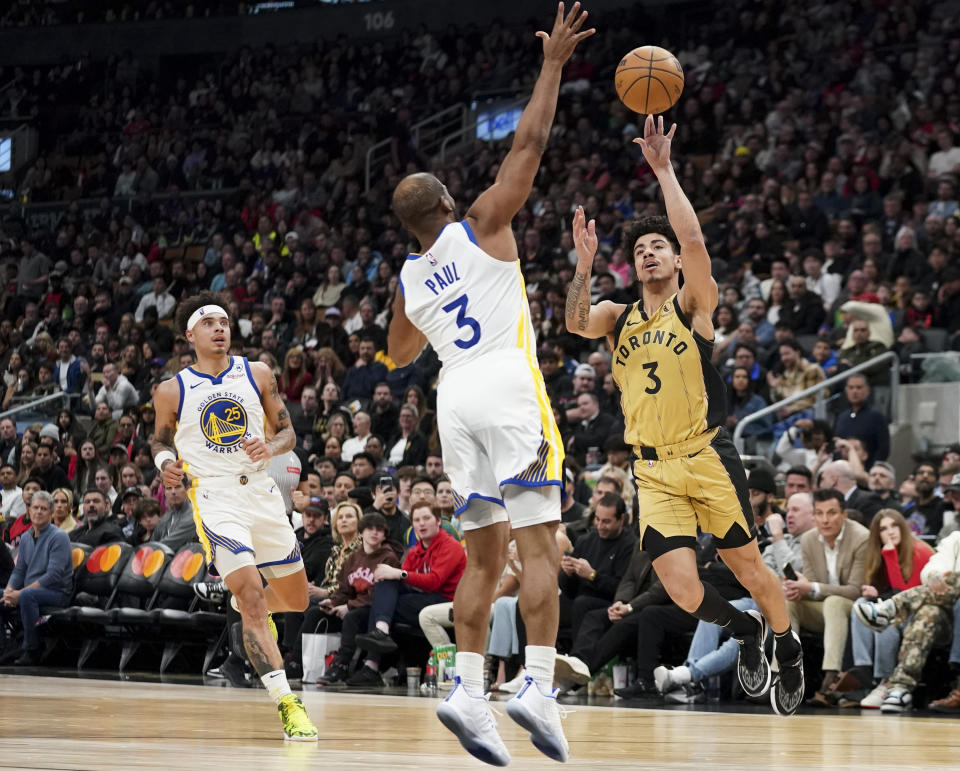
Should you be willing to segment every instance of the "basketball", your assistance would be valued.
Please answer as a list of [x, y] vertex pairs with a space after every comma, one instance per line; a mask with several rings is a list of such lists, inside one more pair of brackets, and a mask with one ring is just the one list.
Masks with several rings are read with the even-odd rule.
[[632, 111], [642, 114], [658, 114], [664, 112], [674, 105], [682, 92], [684, 84], [684, 75], [680, 63], [672, 53], [663, 48], [648, 45], [636, 48], [630, 52], [620, 61], [615, 74], [615, 87], [620, 100]]

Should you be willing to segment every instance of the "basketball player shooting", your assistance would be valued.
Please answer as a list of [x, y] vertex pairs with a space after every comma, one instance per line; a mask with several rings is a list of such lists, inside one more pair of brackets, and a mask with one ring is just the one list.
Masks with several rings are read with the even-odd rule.
[[445, 467], [453, 483], [467, 544], [468, 562], [454, 599], [457, 644], [457, 684], [438, 708], [438, 716], [471, 754], [493, 765], [506, 765], [510, 760], [483, 692], [483, 656], [494, 589], [503, 569], [511, 526], [524, 570], [518, 602], [529, 634], [526, 652], [527, 681], [507, 706], [508, 714], [529, 732], [534, 745], [548, 756], [563, 763], [569, 754], [552, 685], [558, 617], [557, 581], [559, 558], [554, 535], [559, 521], [563, 452], [561, 439], [535, 357], [535, 340], [511, 221], [528, 199], [554, 119], [562, 69], [578, 44], [596, 31], [583, 28], [587, 15], [576, 2], [567, 15], [560, 2], [552, 31], [536, 33], [542, 40], [544, 61], [532, 95], [519, 121], [511, 149], [504, 158], [494, 184], [480, 195], [458, 223], [454, 203], [444, 185], [431, 174], [414, 174], [402, 180], [393, 193], [393, 208], [406, 230], [420, 243], [420, 254], [411, 254], [402, 268], [388, 338], [388, 353], [400, 367], [411, 363], [428, 341], [444, 363], [438, 388], [438, 422]]
[[[613, 357], [612, 373], [621, 391], [627, 441], [634, 446], [642, 545], [651, 554], [656, 572], [673, 601], [696, 618], [723, 626], [739, 641], [738, 676], [745, 693], [756, 698], [769, 690], [771, 703], [777, 714], [793, 714], [803, 699], [803, 670], [799, 638], [791, 631], [779, 580], [761, 561], [743, 465], [723, 425], [726, 401], [723, 381], [711, 362], [714, 333], [711, 317], [718, 304], [718, 288], [711, 275], [711, 262], [694, 209], [680, 187], [669, 156], [676, 125], [664, 134], [663, 119], [647, 116], [643, 138], [636, 139], [661, 186], [668, 217], [648, 217], [633, 223], [626, 233], [624, 247], [632, 253], [643, 296], [630, 306], [605, 301], [591, 307], [589, 279], [598, 244], [594, 221], [586, 222], [582, 206], [576, 210], [572, 229], [579, 262], [568, 292], [565, 315], [568, 330], [587, 338], [607, 337]], [[764, 612], [735, 610], [712, 586], [699, 581], [695, 551], [697, 528], [713, 535], [721, 557]], [[771, 687], [771, 670], [763, 649], [768, 622], [775, 634], [774, 650], [780, 669]]]
[[[287, 516], [281, 492], [267, 473], [271, 458], [290, 451], [296, 438], [274, 375], [268, 365], [229, 355], [231, 341], [230, 320], [217, 295], [207, 292], [183, 301], [177, 310], [176, 324], [196, 350], [197, 363], [160, 385], [155, 395], [156, 421], [152, 450], [165, 487], [177, 486], [186, 472], [191, 479], [190, 494], [197, 531], [208, 562], [214, 564], [231, 592], [242, 620], [244, 646], [249, 659], [278, 708], [286, 740], [316, 742], [318, 735], [302, 704], [289, 687], [276, 640], [276, 630], [269, 612], [303, 611], [308, 605], [307, 579], [298, 544]], [[265, 421], [271, 427], [272, 439], [265, 441]], [[269, 584], [264, 590], [261, 574]]]

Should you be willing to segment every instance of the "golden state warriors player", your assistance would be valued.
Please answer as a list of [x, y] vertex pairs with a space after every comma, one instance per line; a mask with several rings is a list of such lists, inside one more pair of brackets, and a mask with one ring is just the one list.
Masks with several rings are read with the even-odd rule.
[[[272, 457], [288, 452], [295, 444], [294, 432], [274, 376], [267, 365], [229, 355], [231, 341], [230, 322], [222, 300], [214, 293], [203, 293], [181, 302], [176, 315], [177, 326], [195, 348], [197, 363], [161, 385], [155, 395], [156, 423], [152, 450], [165, 486], [176, 486], [186, 472], [193, 481], [190, 490], [198, 536], [207, 554], [236, 600], [242, 619], [244, 645], [250, 661], [279, 709], [285, 738], [294, 741], [316, 741], [319, 734], [286, 681], [282, 658], [268, 622], [268, 612], [304, 611], [308, 603], [307, 581], [298, 543], [286, 514], [283, 496], [267, 472]], [[265, 442], [265, 427], [269, 423], [273, 437]], [[260, 573], [268, 580], [264, 591]]]
[[[597, 246], [594, 222], [586, 223], [582, 207], [575, 214], [573, 228], [578, 257], [577, 268], [567, 296], [566, 323], [569, 330], [587, 338], [607, 337], [613, 357], [612, 372], [621, 392], [627, 439], [635, 448], [634, 473], [638, 489], [642, 546], [651, 554], [658, 575], [674, 602], [697, 618], [724, 626], [741, 643], [737, 673], [747, 694], [758, 697], [770, 689], [771, 703], [778, 714], [793, 714], [803, 699], [803, 674], [800, 641], [790, 629], [783, 594], [776, 576], [763, 564], [757, 544], [744, 468], [723, 426], [725, 407], [724, 384], [711, 362], [714, 333], [711, 319], [719, 300], [699, 222], [674, 173], [669, 154], [675, 126], [665, 135], [662, 118], [646, 117], [643, 139], [636, 139], [660, 183], [668, 216], [638, 220], [625, 232], [625, 248], [631, 251], [643, 296], [632, 306], [606, 301], [590, 306], [589, 278]], [[762, 649], [768, 623], [758, 612], [736, 610], [712, 587], [699, 581], [695, 554], [697, 528], [713, 535], [721, 556], [760, 607], [773, 630], [779, 674], [771, 689], [771, 669]]]
[[438, 424], [445, 468], [451, 477], [467, 542], [468, 563], [454, 599], [457, 646], [457, 685], [438, 707], [438, 716], [471, 754], [496, 766], [510, 761], [483, 693], [483, 658], [490, 608], [512, 526], [524, 572], [519, 601], [530, 643], [525, 650], [528, 679], [508, 707], [508, 714], [529, 732], [535, 746], [555, 760], [566, 761], [569, 752], [552, 687], [558, 617], [557, 577], [559, 560], [554, 534], [559, 521], [563, 453], [561, 440], [535, 357], [535, 340], [511, 222], [529, 196], [554, 117], [562, 69], [579, 42], [595, 32], [582, 28], [587, 15], [576, 2], [566, 16], [561, 2], [551, 33], [537, 32], [543, 43], [544, 62], [530, 101], [520, 119], [510, 151], [503, 160], [494, 184], [479, 196], [460, 223], [456, 219], [454, 202], [441, 182], [430, 174], [415, 174], [402, 180], [394, 192], [393, 206], [404, 227], [419, 242], [421, 253], [410, 255], [402, 268], [388, 338], [389, 355], [400, 366], [410, 363], [429, 341], [443, 363], [438, 391]]

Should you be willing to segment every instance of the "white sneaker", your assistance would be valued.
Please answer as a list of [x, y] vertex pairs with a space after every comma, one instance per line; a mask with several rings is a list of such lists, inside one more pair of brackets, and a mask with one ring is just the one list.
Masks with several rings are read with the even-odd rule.
[[554, 676], [555, 682], [562, 680], [568, 680], [580, 685], [584, 685], [590, 681], [591, 675], [588, 666], [580, 659], [576, 657], [560, 654], [556, 654]]
[[463, 747], [469, 754], [486, 763], [497, 766], [507, 766], [510, 761], [510, 756], [497, 730], [496, 722], [487, 697], [473, 697], [468, 695], [459, 678], [455, 676], [453, 689], [447, 697], [441, 701], [437, 708], [438, 717], [445, 727], [455, 734]]
[[902, 687], [896, 687], [891, 689], [888, 695], [880, 707], [882, 713], [901, 713], [909, 711], [912, 707], [912, 695], [910, 691]]
[[513, 679], [500, 684], [496, 687], [498, 692], [511, 693], [517, 693], [524, 685], [526, 678], [525, 670], [521, 668]]
[[887, 680], [883, 679], [860, 703], [860, 708], [879, 709], [885, 700], [889, 695], [891, 690]]
[[543, 694], [538, 685], [531, 676], [526, 676], [524, 684], [518, 694], [507, 703], [507, 712], [510, 717], [530, 734], [530, 738], [535, 747], [552, 759], [561, 762], [566, 762], [569, 756], [569, 747], [560, 722], [565, 713], [561, 711], [556, 699], [557, 691], [552, 691], [549, 695]]
[[658, 666], [653, 670], [654, 684], [661, 695], [665, 695], [670, 692], [682, 689], [685, 684], [689, 683], [689, 679], [685, 681], [675, 675], [674, 669], [663, 666]]

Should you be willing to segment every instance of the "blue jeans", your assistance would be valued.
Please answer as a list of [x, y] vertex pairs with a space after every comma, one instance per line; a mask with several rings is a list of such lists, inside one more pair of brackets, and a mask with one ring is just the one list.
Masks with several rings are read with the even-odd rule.
[[[425, 593], [411, 587], [397, 580], [387, 580], [375, 583], [368, 621], [368, 628], [371, 632], [381, 620], [392, 626], [397, 623], [404, 623], [419, 629], [419, 613], [423, 608], [433, 604], [450, 602], [450, 599], [441, 594]], [[368, 652], [368, 658], [373, 661], [379, 661], [379, 655], [373, 652]]]
[[[903, 629], [898, 626], [889, 626], [881, 632], [875, 632], [860, 622], [851, 613], [850, 625], [854, 665], [866, 667], [872, 665], [874, 677], [878, 680], [888, 678], [896, 667]], [[859, 598], [856, 603], [866, 603], [867, 599]]]
[[800, 419], [813, 417], [813, 409], [809, 409], [796, 412], [775, 423], [772, 428], [773, 441], [774, 447], [784, 432]]
[[[732, 669], [736, 664], [739, 653], [739, 644], [724, 628], [712, 623], [701, 621], [697, 625], [685, 664], [691, 672], [691, 680], [695, 683], [704, 681], [715, 675], [722, 674]], [[742, 611], [759, 609], [756, 602], [749, 597], [731, 600], [730, 605]]]
[[[69, 603], [70, 595], [63, 592], [41, 588], [29, 588], [23, 590], [19, 597], [18, 606], [23, 632], [23, 649], [35, 649], [39, 647], [39, 637], [36, 627], [40, 614], [39, 610], [41, 606], [47, 606], [66, 607]], [[12, 609], [6, 609], [6, 613], [12, 612]]]

